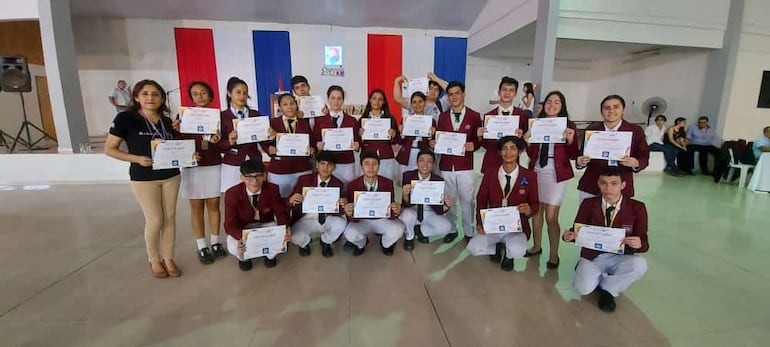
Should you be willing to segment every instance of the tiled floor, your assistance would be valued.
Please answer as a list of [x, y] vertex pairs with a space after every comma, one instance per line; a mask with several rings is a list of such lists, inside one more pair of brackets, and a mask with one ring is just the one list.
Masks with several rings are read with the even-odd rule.
[[[647, 256], [650, 272], [618, 301], [618, 310], [610, 315], [597, 310], [595, 297], [580, 298], [570, 287], [578, 249], [563, 244], [559, 271], [545, 270], [545, 257], [516, 262], [514, 273], [502, 272], [484, 257], [469, 257], [460, 243], [451, 246], [436, 242], [409, 253], [399, 248], [393, 257], [385, 257], [373, 243], [363, 256], [354, 258], [337, 243], [335, 258], [323, 259], [316, 242], [313, 255], [301, 259], [293, 247], [272, 270], [258, 263], [250, 273], [240, 273], [232, 257], [208, 266], [198, 264], [189, 227], [189, 209], [181, 199], [178, 211], [177, 260], [185, 274], [180, 279], [152, 279], [147, 263], [142, 236], [142, 217], [127, 185], [59, 185], [46, 190], [25, 190], [21, 187], [0, 187], [0, 299], [0, 346], [383, 346], [688, 346], [764, 346], [770, 337], [770, 271], [767, 248], [770, 243], [770, 194], [756, 194], [727, 185], [715, 185], [706, 177], [677, 178], [655, 175], [637, 176], [638, 198], [647, 202], [650, 215], [651, 252]], [[576, 196], [572, 180], [561, 218], [564, 228], [575, 215]]]

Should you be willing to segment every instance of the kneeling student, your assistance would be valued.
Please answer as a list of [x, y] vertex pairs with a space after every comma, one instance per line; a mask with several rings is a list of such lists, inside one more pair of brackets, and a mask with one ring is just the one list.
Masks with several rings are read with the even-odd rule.
[[[574, 288], [582, 295], [586, 295], [596, 290], [599, 296], [598, 306], [602, 311], [613, 312], [616, 306], [615, 297], [628, 289], [631, 284], [643, 277], [647, 269], [646, 259], [637, 254], [647, 252], [649, 248], [647, 233], [648, 219], [645, 203], [621, 195], [621, 191], [627, 186], [620, 168], [609, 166], [603, 170], [598, 179], [601, 196], [586, 199], [581, 203], [574, 223], [626, 229], [624, 254], [608, 253], [582, 247], [573, 283]], [[565, 231], [562, 238], [567, 242], [574, 242], [578, 233], [571, 229]]]
[[302, 203], [304, 199], [303, 188], [312, 187], [330, 188], [335, 187], [340, 189], [340, 194], [338, 198], [338, 204], [342, 209], [347, 201], [343, 188], [343, 182], [333, 175], [338, 157], [333, 152], [320, 151], [315, 158], [317, 173], [300, 176], [289, 199], [289, 203], [293, 206], [292, 213], [294, 217], [292, 243], [300, 247], [299, 252], [300, 256], [307, 256], [311, 254], [310, 244], [311, 240], [310, 233], [321, 233], [322, 256], [327, 257], [333, 256], [332, 244], [341, 236], [345, 229], [347, 222], [341, 212], [335, 213], [302, 213]]
[[[282, 225], [286, 225], [286, 239], [289, 240], [291, 236], [291, 230], [288, 224], [289, 220], [285, 202], [280, 198], [279, 189], [276, 185], [265, 181], [266, 177], [265, 168], [260, 160], [249, 159], [243, 162], [240, 167], [240, 183], [229, 188], [225, 194], [225, 230], [228, 235], [227, 239], [228, 251], [239, 260], [239, 268], [244, 271], [251, 270], [252, 264], [251, 259], [244, 259], [245, 246], [242, 240], [242, 233], [244, 229]], [[276, 254], [264, 256], [264, 265], [269, 268], [274, 267], [277, 263]]]

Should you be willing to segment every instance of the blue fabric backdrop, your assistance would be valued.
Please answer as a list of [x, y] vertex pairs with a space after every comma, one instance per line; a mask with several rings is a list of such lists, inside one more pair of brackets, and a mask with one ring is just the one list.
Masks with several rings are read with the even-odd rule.
[[445, 37], [435, 37], [434, 42], [434, 73], [439, 77], [449, 82], [456, 80], [465, 83], [466, 75], [467, 47], [467, 38]]
[[258, 109], [262, 114], [271, 115], [270, 99], [270, 95], [276, 92], [281, 88], [284, 90], [290, 90], [290, 80], [292, 75], [291, 62], [291, 51], [288, 31], [253, 31], [254, 60], [257, 86]]

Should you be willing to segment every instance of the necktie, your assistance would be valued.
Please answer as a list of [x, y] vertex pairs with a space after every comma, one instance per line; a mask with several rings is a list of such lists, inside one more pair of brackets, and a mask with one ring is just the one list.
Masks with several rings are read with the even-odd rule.
[[422, 204], [418, 204], [417, 207], [417, 218], [418, 222], [422, 222], [424, 218], [424, 205]]
[[252, 204], [254, 208], [257, 208], [257, 206], [259, 199], [259, 194], [256, 194], [252, 195]]
[[504, 188], [504, 198], [507, 198], [511, 190], [511, 176], [509, 175], [505, 175], [506, 180], [506, 184]]
[[369, 191], [372, 192], [376, 191], [375, 190], [375, 189], [374, 185], [373, 185], [369, 187]]
[[547, 164], [548, 160], [549, 148], [549, 144], [547, 143], [542, 143], [540, 146], [539, 160], [539, 164], [543, 169]]
[[510, 111], [502, 111], [502, 115], [510, 115]]
[[[326, 214], [324, 213], [320, 213], [319, 212], [318, 217], [319, 224], [323, 225], [325, 223], [326, 219]], [[320, 185], [323, 188], [327, 187], [327, 183], [325, 182], [321, 182]]]
[[461, 112], [454, 112], [455, 122], [458, 122], [459, 124], [460, 120]]
[[294, 126], [293, 128], [294, 119], [289, 119], [287, 120], [288, 124], [289, 130], [290, 133], [294, 133]]
[[240, 110], [236, 113], [238, 113], [238, 118], [243, 119], [244, 117], [244, 112], [241, 110]]
[[339, 117], [334, 117], [332, 118], [335, 126], [335, 128], [339, 128], [339, 124], [338, 121]]
[[610, 227], [612, 222], [612, 215], [615, 209], [615, 207], [613, 206], [609, 206], [606, 208], [605, 215], [605, 225], [608, 227]]

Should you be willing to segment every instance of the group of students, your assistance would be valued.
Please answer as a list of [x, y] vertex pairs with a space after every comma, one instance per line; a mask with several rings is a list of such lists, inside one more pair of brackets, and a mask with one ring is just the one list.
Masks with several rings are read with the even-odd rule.
[[[404, 250], [414, 250], [415, 242], [428, 243], [433, 235], [451, 244], [462, 231], [470, 254], [487, 255], [504, 270], [512, 271], [514, 259], [542, 254], [542, 229], [546, 227], [550, 243], [548, 269], [559, 267], [559, 241], [574, 242], [576, 234], [571, 228], [562, 234], [558, 216], [568, 180], [574, 177], [571, 160], [585, 172], [578, 185], [580, 205], [575, 222], [591, 225], [626, 228], [625, 255], [582, 249], [574, 281], [575, 288], [583, 295], [597, 291], [601, 310], [614, 311], [616, 297], [647, 271], [645, 259], [636, 254], [648, 251], [646, 205], [633, 199], [633, 174], [647, 167], [649, 152], [642, 129], [623, 120], [625, 101], [618, 95], [609, 95], [599, 104], [603, 120], [588, 129], [632, 132], [630, 156], [620, 161], [596, 160], [580, 154], [575, 124], [570, 121], [564, 134], [565, 142], [549, 144], [530, 143], [529, 119], [533, 117], [568, 117], [565, 95], [558, 91], [548, 92], [537, 115], [513, 105], [520, 83], [511, 77], [503, 77], [498, 88], [499, 104], [483, 116], [465, 105], [465, 85], [456, 81], [447, 83], [431, 73], [428, 93], [415, 92], [406, 99], [401, 92], [405, 77], [394, 80], [394, 98], [412, 114], [434, 116], [430, 139], [404, 135], [389, 110], [385, 93], [378, 89], [371, 92], [362, 118], [391, 118], [390, 138], [381, 141], [363, 140], [361, 121], [342, 111], [345, 95], [342, 86], [329, 86], [323, 117], [305, 119], [298, 109], [298, 96], [310, 96], [310, 85], [303, 75], [292, 78], [293, 95], [284, 93], [277, 98], [281, 116], [270, 119], [270, 140], [258, 143], [238, 144], [233, 119], [264, 116], [247, 106], [248, 85], [234, 76], [227, 83], [227, 109], [221, 112], [221, 134], [212, 135], [180, 134], [178, 120], [169, 119], [163, 87], [151, 80], [137, 82], [129, 109], [117, 115], [106, 141], [105, 154], [130, 163], [131, 188], [145, 216], [145, 237], [151, 270], [156, 277], [181, 276], [181, 271], [174, 262], [175, 211], [177, 192], [190, 201], [193, 230], [201, 263], [210, 263], [228, 252], [237, 258], [240, 270], [251, 270], [253, 261], [244, 257], [243, 229], [283, 224], [286, 228], [286, 240], [298, 246], [301, 257], [311, 255], [311, 234], [321, 233], [321, 252], [324, 257], [334, 256], [333, 245], [343, 234], [355, 256], [365, 253], [371, 233], [379, 234], [383, 254], [391, 255], [402, 236]], [[177, 170], [152, 170], [150, 142], [155, 139], [195, 139], [198, 167]], [[515, 205], [520, 213], [521, 233], [485, 234], [480, 210]], [[390, 217], [379, 219], [354, 219], [354, 193], [366, 191], [388, 192], [391, 196]], [[339, 212], [326, 214], [301, 213], [304, 187], [340, 187]], [[310, 136], [310, 157], [277, 157], [275, 136], [282, 133], [304, 133]], [[411, 181], [444, 181], [445, 193], [442, 205], [410, 204]], [[434, 155], [435, 131], [460, 132], [466, 135], [465, 153], [461, 156]], [[514, 135], [484, 140], [484, 117], [519, 116], [519, 128]], [[353, 150], [337, 152], [325, 151], [322, 128], [353, 128]], [[197, 107], [210, 107], [214, 92], [206, 82], [192, 82], [187, 90]], [[474, 195], [476, 172], [473, 155], [480, 147], [486, 150], [480, 170], [483, 175], [478, 193]], [[226, 250], [220, 238], [220, 195], [224, 192]], [[277, 253], [264, 256], [264, 265], [271, 268], [277, 264]], [[204, 236], [204, 215], [208, 209], [210, 248]], [[530, 158], [529, 167], [521, 167], [518, 160], [525, 151]], [[394, 187], [397, 183], [402, 189], [402, 200], [396, 203]], [[534, 247], [527, 249], [528, 240], [532, 235]], [[126, 141], [128, 152], [119, 148]], [[360, 152], [358, 164], [353, 152]]]

